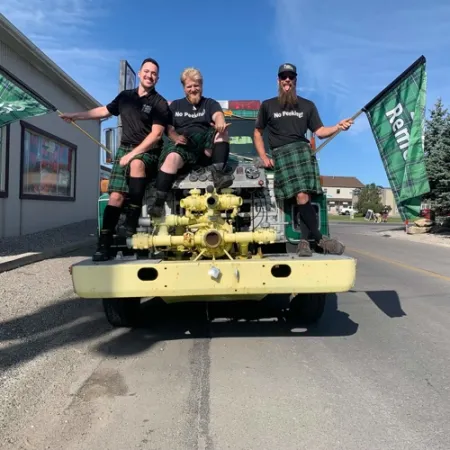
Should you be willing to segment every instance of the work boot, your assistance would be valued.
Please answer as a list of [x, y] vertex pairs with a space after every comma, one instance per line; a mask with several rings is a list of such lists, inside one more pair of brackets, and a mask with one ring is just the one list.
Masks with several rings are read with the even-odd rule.
[[165, 202], [167, 197], [167, 193], [162, 191], [157, 191], [156, 194], [155, 200], [153, 205], [148, 214], [152, 217], [160, 218], [163, 215], [165, 207]]
[[307, 240], [301, 239], [298, 244], [297, 249], [297, 255], [303, 257], [311, 257], [312, 255], [312, 250], [311, 250], [309, 242]]
[[324, 251], [324, 253], [337, 255], [341, 255], [343, 254], [345, 250], [345, 246], [341, 243], [335, 239], [333, 239], [323, 236], [321, 240], [318, 242], [318, 246], [320, 246]]
[[224, 169], [220, 170], [215, 166], [213, 165], [209, 167], [209, 168], [211, 172], [215, 189], [218, 190], [231, 187], [233, 183], [233, 178], [231, 173], [229, 174], [225, 173]]
[[130, 237], [134, 235], [138, 226], [142, 208], [140, 206], [132, 205], [128, 205], [127, 212], [126, 210], [125, 233], [126, 237]]
[[112, 233], [107, 230], [101, 230], [98, 240], [96, 251], [92, 257], [93, 261], [105, 261], [109, 260], [110, 254], [110, 247], [112, 243]]

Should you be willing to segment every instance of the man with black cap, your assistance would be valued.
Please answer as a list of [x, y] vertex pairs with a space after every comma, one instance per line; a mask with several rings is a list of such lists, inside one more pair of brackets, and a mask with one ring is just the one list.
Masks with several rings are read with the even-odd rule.
[[[280, 65], [278, 72], [278, 96], [263, 101], [255, 124], [254, 139], [256, 149], [265, 167], [274, 169], [274, 189], [277, 200], [295, 199], [299, 206], [300, 224], [302, 238], [298, 245], [297, 253], [301, 256], [312, 256], [308, 239], [310, 235], [326, 253], [335, 254], [342, 254], [346, 248], [339, 241], [323, 236], [319, 229], [315, 211], [310, 201], [311, 194], [322, 192], [317, 161], [311, 150], [311, 147], [306, 135], [308, 129], [321, 139], [332, 136], [339, 130], [348, 130], [353, 123], [351, 119], [342, 120], [336, 126], [324, 127], [315, 104], [311, 101], [297, 95], [296, 89], [297, 81], [297, 71], [296, 66], [290, 63]], [[272, 158], [268, 157], [264, 148], [263, 133], [267, 127], [268, 133], [268, 141], [272, 154]]]

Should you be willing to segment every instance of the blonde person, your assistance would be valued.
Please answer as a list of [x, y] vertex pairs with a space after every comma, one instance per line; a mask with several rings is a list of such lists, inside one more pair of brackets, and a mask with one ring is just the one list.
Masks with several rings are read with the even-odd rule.
[[159, 160], [160, 167], [156, 180], [156, 199], [150, 213], [153, 217], [161, 216], [165, 201], [179, 170], [184, 167], [198, 165], [207, 166], [211, 171], [215, 188], [220, 189], [231, 186], [233, 181], [231, 175], [227, 175], [224, 171], [229, 154], [229, 142], [226, 123], [223, 111], [219, 103], [214, 99], [203, 96], [203, 78], [201, 72], [194, 68], [186, 68], [181, 75], [181, 82], [185, 96], [170, 103], [171, 123], [166, 130], [169, 140], [165, 145]]

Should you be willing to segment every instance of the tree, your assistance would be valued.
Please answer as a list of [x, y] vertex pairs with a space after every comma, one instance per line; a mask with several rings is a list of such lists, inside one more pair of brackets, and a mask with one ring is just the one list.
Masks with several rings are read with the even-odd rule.
[[431, 192], [425, 196], [425, 199], [431, 201], [438, 214], [444, 214], [450, 211], [450, 116], [447, 109], [443, 105], [442, 101], [439, 97], [430, 113], [430, 119], [426, 120], [424, 146], [425, 159], [429, 180]]
[[359, 193], [358, 200], [356, 206], [358, 213], [366, 214], [369, 209], [375, 213], [379, 213], [383, 210], [384, 206], [381, 201], [380, 190], [378, 186], [374, 183], [368, 184], [361, 189]]

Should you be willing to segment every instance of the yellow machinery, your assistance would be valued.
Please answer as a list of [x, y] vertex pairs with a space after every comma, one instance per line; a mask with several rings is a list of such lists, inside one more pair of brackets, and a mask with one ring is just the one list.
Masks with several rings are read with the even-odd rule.
[[277, 230], [269, 226], [258, 227], [250, 231], [235, 231], [236, 218], [243, 203], [242, 197], [224, 189], [219, 195], [212, 186], [207, 186], [205, 193], [196, 188], [189, 190], [189, 195], [179, 200], [180, 214], [169, 215], [151, 223], [151, 232], [139, 232], [127, 240], [127, 247], [135, 252], [135, 257], [120, 257], [104, 262], [82, 261], [71, 267], [74, 290], [82, 298], [102, 298], [107, 320], [114, 326], [133, 326], [139, 318], [140, 301], [144, 298], [160, 298], [167, 303], [196, 301], [213, 302], [237, 300], [249, 300], [258, 301], [271, 296], [281, 294], [290, 296], [289, 313], [302, 319], [303, 323], [317, 322], [324, 310], [326, 293], [346, 292], [354, 285], [356, 270], [356, 261], [351, 257], [315, 254], [311, 257], [303, 258], [291, 253], [277, 253], [263, 250], [277, 244]]
[[[226, 256], [232, 261], [234, 257], [249, 258], [248, 248], [250, 243], [267, 244], [276, 242], [277, 233], [275, 229], [269, 228], [261, 229], [251, 232], [234, 232], [233, 227], [233, 221], [242, 203], [242, 198], [232, 194], [230, 190], [224, 189], [222, 194], [217, 194], [212, 187], [202, 196], [200, 189], [192, 189], [189, 196], [180, 200], [180, 206], [185, 210], [185, 214], [181, 216], [173, 215], [166, 216], [162, 222], [153, 222], [158, 234], [138, 233], [128, 240], [128, 246], [135, 250], [154, 249], [163, 248], [178, 253], [188, 252], [192, 254], [192, 259], [196, 260], [202, 258], [214, 259]], [[222, 217], [225, 211], [231, 211], [228, 218]], [[170, 228], [174, 228], [174, 235], [168, 232]]]

